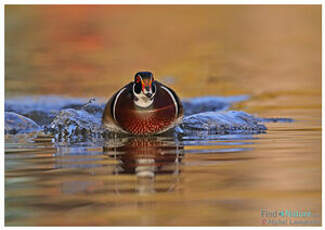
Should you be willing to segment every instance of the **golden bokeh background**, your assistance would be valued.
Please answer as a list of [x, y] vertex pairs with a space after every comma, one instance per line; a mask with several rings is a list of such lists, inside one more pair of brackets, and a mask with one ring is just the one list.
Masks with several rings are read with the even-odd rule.
[[109, 97], [115, 91], [133, 79], [135, 72], [145, 70], [152, 71], [158, 79], [172, 86], [182, 97], [209, 95], [257, 94], [262, 92], [285, 91], [308, 89], [321, 93], [321, 7], [316, 5], [312, 6], [260, 5], [228, 5], [196, 6], [108, 5], [40, 6], [34, 5], [24, 6], [6, 5], [5, 10], [5, 67], [6, 96], [33, 94], [55, 94], [86, 97], [93, 96]]

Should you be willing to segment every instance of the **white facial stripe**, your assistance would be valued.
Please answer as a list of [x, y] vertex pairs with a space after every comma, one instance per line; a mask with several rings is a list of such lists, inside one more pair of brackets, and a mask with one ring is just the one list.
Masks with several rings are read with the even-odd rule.
[[125, 89], [124, 87], [123, 89], [121, 89], [115, 98], [113, 106], [113, 117], [115, 121], [117, 121], [116, 118], [115, 111], [116, 105], [118, 98], [120, 95]]
[[171, 91], [167, 88], [163, 86], [161, 86], [161, 88], [168, 92], [168, 93], [172, 99], [174, 103], [176, 112], [175, 115], [175, 119], [177, 117], [178, 113], [178, 105], [176, 99]]

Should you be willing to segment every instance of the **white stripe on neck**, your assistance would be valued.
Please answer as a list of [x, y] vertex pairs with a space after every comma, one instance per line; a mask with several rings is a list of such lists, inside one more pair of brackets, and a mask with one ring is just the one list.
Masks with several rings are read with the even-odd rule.
[[116, 118], [115, 112], [116, 106], [116, 105], [118, 98], [120, 95], [126, 88], [122, 88], [124, 89], [121, 89], [115, 98], [113, 106], [113, 117], [115, 121], [117, 121]]
[[175, 107], [175, 118], [177, 118], [178, 114], [178, 105], [175, 97], [171, 91], [167, 88], [163, 86], [161, 86], [161, 88], [168, 92], [168, 93], [172, 99], [174, 103]]

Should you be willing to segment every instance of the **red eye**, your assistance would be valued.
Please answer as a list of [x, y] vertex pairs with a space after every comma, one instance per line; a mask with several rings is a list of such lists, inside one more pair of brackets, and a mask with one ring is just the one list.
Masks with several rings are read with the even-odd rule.
[[139, 83], [140, 81], [141, 80], [139, 76], [137, 76], [136, 79], [136, 83]]

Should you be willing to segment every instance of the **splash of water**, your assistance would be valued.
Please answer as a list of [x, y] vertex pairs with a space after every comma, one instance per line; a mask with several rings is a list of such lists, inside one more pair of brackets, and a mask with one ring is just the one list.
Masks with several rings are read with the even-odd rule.
[[[5, 104], [6, 113], [5, 126], [6, 134], [36, 132], [42, 130], [43, 132], [53, 134], [56, 139], [73, 139], [81, 136], [85, 138], [94, 137], [103, 137], [108, 133], [101, 128], [101, 116], [106, 103], [97, 103], [93, 97], [89, 100], [85, 99], [68, 99], [61, 97], [53, 97], [46, 97], [22, 99], [21, 98], [8, 100]], [[202, 97], [187, 99], [183, 101], [185, 116], [181, 125], [174, 130], [176, 134], [183, 135], [197, 133], [201, 135], [213, 134], [252, 134], [263, 133], [268, 128], [262, 123], [269, 122], [289, 122], [293, 120], [285, 118], [258, 118], [241, 111], [226, 111], [232, 104], [250, 98], [247, 96], [238, 96], [234, 97]]]

